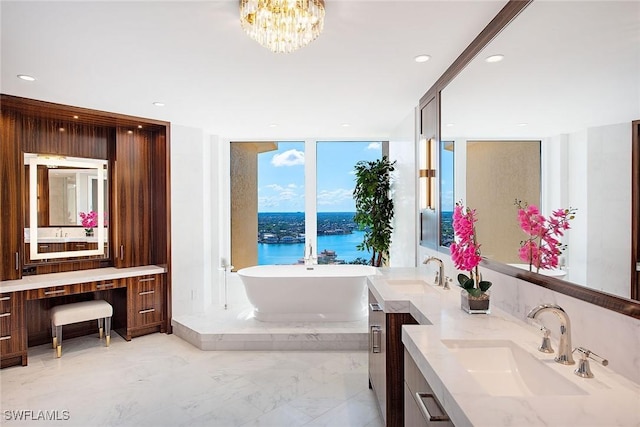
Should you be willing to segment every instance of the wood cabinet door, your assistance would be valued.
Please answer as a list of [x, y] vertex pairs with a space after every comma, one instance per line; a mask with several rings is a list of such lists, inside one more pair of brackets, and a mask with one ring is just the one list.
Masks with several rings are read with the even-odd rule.
[[129, 299], [128, 303], [129, 307], [129, 327], [133, 329], [158, 324], [164, 320], [163, 313], [164, 292], [163, 279], [163, 275], [146, 276], [134, 277], [129, 279], [128, 288]]
[[114, 166], [114, 184], [113, 188], [114, 198], [113, 214], [108, 216], [112, 219], [115, 237], [114, 254], [114, 265], [119, 268], [147, 265], [151, 263], [151, 227], [153, 213], [151, 203], [152, 186], [151, 134], [142, 130], [134, 129], [118, 128], [116, 134], [116, 151]]
[[21, 177], [23, 164], [19, 138], [19, 134], [16, 115], [9, 112], [3, 111], [1, 116], [0, 137], [0, 280], [8, 280], [19, 279], [21, 275], [22, 262], [21, 251], [23, 229], [22, 220], [22, 194]]

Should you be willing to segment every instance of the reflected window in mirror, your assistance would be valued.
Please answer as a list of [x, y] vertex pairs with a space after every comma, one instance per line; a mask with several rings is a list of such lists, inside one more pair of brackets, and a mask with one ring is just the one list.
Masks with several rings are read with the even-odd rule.
[[440, 246], [448, 248], [454, 241], [453, 218], [453, 210], [455, 203], [454, 179], [455, 160], [454, 141], [440, 141], [439, 154], [439, 164], [440, 178], [439, 182], [440, 206]]
[[[86, 259], [100, 259], [108, 257], [108, 237], [107, 228], [108, 196], [107, 161], [99, 159], [75, 158], [49, 155], [25, 153], [24, 195], [25, 217], [25, 255], [24, 264], [28, 265], [46, 262]], [[92, 220], [83, 222], [83, 216], [89, 215]]]

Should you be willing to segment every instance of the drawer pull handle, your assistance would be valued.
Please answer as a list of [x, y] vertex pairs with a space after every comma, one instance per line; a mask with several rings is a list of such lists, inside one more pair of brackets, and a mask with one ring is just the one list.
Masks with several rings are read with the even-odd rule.
[[140, 282], [148, 282], [155, 281], [155, 278], [153, 277], [151, 278], [144, 278], [137, 280]]
[[110, 283], [103, 284], [99, 284], [98, 283], [97, 288], [107, 288], [115, 286], [113, 282]]
[[371, 352], [374, 353], [380, 353], [381, 351], [381, 337], [382, 329], [380, 326], [374, 325], [372, 326], [371, 327]]
[[0, 341], [9, 340], [11, 339], [11, 337], [9, 334], [8, 336], [4, 336], [0, 337]]
[[84, 244], [76, 244], [75, 247], [78, 248], [83, 248], [87, 246]]
[[4, 296], [6, 297], [2, 297], [1, 296], [0, 301], [8, 301], [12, 298], [9, 296]]
[[11, 315], [11, 313], [9, 312], [5, 313], [0, 314], [0, 318], [5, 317], [7, 317]]
[[[415, 394], [418, 405], [423, 415], [428, 422], [449, 421], [449, 417], [447, 415], [436, 400], [434, 395], [429, 393], [423, 393], [417, 392]], [[431, 409], [431, 413], [427, 407], [427, 401]]]
[[140, 310], [139, 313], [139, 314], [143, 314], [150, 313], [155, 311], [155, 308], [151, 308], [151, 309]]
[[139, 295], [143, 295], [154, 294], [155, 292], [155, 290], [149, 290], [151, 291], [147, 291], [139, 292]]
[[371, 303], [370, 305], [369, 303], [370, 309], [371, 311], [376, 312], [383, 311], [379, 303]]
[[46, 295], [52, 295], [57, 294], [66, 293], [66, 290], [64, 289], [60, 289], [62, 290], [46, 291], [43, 293]]
[[46, 249], [50, 247], [47, 245], [39, 245], [40, 250], [41, 249]]
[[18, 270], [19, 270], [19, 252], [15, 252], [15, 269]]

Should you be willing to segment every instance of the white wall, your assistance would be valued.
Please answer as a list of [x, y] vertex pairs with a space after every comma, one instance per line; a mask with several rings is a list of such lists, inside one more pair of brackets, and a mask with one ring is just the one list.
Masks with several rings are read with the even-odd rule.
[[171, 130], [171, 151], [172, 261], [172, 316], [202, 311], [211, 303], [211, 286], [213, 246], [214, 236], [218, 231], [217, 215], [211, 208], [215, 199], [216, 173], [212, 173], [212, 146], [216, 140], [205, 135], [201, 129], [172, 125]]
[[631, 212], [629, 207], [631, 203], [631, 127], [629, 123], [623, 123], [591, 128], [578, 132], [545, 139], [542, 144], [543, 192], [543, 213], [548, 214], [554, 209], [568, 207], [577, 208], [575, 219], [571, 221], [571, 227], [562, 240], [567, 246], [564, 256], [568, 273], [567, 280], [628, 298], [630, 281], [629, 252], [631, 245]]
[[415, 219], [417, 210], [416, 201], [416, 185], [415, 130], [415, 115], [412, 111], [398, 126], [391, 134], [389, 141], [389, 157], [391, 161], [396, 161], [396, 168], [394, 174], [393, 194], [394, 206], [393, 232], [390, 250], [390, 267], [415, 267], [415, 244], [418, 238]]

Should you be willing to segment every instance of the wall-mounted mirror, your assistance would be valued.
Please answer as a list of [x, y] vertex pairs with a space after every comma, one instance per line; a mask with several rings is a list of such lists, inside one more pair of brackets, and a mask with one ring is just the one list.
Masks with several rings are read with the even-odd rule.
[[100, 258], [108, 256], [107, 224], [108, 200], [107, 160], [53, 156], [25, 153], [25, 176], [28, 206], [25, 210], [25, 265], [48, 260], [58, 260], [82, 257]]
[[[442, 92], [441, 140], [455, 141], [457, 156], [463, 156], [470, 141], [540, 141], [541, 153], [540, 169], [541, 209], [546, 215], [555, 209], [568, 207], [577, 208], [577, 215], [565, 237], [564, 267], [565, 281], [629, 299], [631, 290], [631, 165], [632, 121], [640, 118], [640, 2], [552, 2], [534, 1], [476, 56]], [[465, 170], [456, 172], [456, 198], [473, 199], [460, 178]], [[502, 209], [508, 209], [507, 215], [517, 224], [517, 212], [512, 200], [501, 200]], [[496, 254], [495, 261], [512, 263], [514, 259]]]

